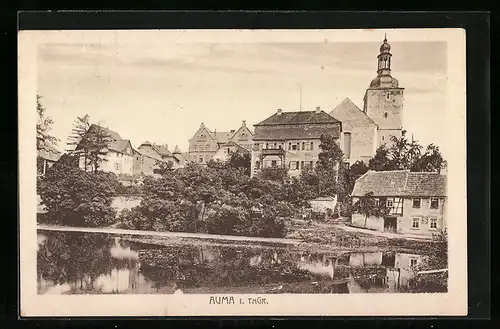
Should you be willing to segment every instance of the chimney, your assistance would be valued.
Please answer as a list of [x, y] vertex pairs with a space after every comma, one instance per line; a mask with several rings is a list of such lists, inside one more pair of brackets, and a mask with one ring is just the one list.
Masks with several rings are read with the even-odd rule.
[[246, 127], [246, 120], [243, 120], [242, 122], [242, 126], [245, 127]]
[[318, 106], [317, 105], [315, 112], [316, 113], [320, 113], [321, 112], [321, 108]]
[[205, 127], [204, 123], [202, 121], [200, 127], [203, 128]]
[[282, 109], [278, 109], [277, 111], [277, 115], [281, 115], [282, 113]]

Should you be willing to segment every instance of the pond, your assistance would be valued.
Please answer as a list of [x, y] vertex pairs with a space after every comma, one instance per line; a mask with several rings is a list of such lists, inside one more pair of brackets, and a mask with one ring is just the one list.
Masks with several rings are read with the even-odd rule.
[[58, 232], [40, 232], [38, 238], [37, 266], [38, 294], [193, 294], [242, 293], [250, 294], [291, 293], [316, 294], [331, 293], [393, 293], [403, 291], [414, 272], [412, 268], [422, 260], [422, 255], [393, 252], [373, 252], [367, 253], [345, 252], [306, 252], [293, 246], [216, 244], [202, 241], [188, 243], [173, 239], [161, 245], [142, 242], [130, 238], [92, 233]]

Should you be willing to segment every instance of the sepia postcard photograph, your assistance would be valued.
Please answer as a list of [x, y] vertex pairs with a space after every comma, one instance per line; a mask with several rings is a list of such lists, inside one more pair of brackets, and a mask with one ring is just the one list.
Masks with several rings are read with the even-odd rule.
[[19, 31], [20, 316], [286, 316], [434, 316], [467, 315], [467, 251], [465, 29], [355, 29], [351, 30], [77, 30]]

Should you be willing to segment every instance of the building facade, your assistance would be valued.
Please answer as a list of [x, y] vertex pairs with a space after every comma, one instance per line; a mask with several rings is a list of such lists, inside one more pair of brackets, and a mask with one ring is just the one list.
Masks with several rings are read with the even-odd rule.
[[368, 193], [372, 193], [376, 203], [384, 202], [390, 213], [384, 217], [367, 217], [363, 214], [353, 212], [352, 219], [353, 225], [385, 232], [400, 233], [431, 236], [440, 230], [445, 230], [447, 226], [446, 219], [446, 175], [437, 173], [401, 171], [368, 171], [356, 181], [352, 194], [353, 205]]
[[250, 151], [246, 148], [243, 147], [239, 145], [233, 141], [229, 141], [221, 146], [217, 152], [212, 156], [212, 159], [216, 161], [226, 161], [230, 158], [233, 153], [238, 152], [242, 154], [250, 154]]
[[243, 121], [239, 129], [226, 132], [211, 131], [202, 123], [197, 131], [189, 141], [188, 161], [203, 165], [207, 164], [221, 147], [229, 142], [232, 142], [249, 151], [252, 149], [252, 143], [253, 133], [246, 125], [246, 121]]
[[340, 142], [339, 140], [342, 129], [341, 122], [323, 111], [319, 107], [314, 111], [283, 112], [280, 108], [275, 114], [255, 125], [255, 131], [253, 139], [251, 174], [253, 176], [263, 168], [268, 167], [279, 167], [288, 168], [289, 176], [298, 176], [303, 168], [312, 168], [316, 166], [318, 159], [320, 140], [321, 135], [325, 134], [329, 134]]

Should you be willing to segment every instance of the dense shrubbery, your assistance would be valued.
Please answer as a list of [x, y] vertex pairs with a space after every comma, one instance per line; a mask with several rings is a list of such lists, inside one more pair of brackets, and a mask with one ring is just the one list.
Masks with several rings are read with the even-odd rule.
[[52, 224], [79, 226], [105, 226], [110, 224], [114, 221], [115, 213], [111, 206], [112, 197], [116, 194], [116, 187], [119, 183], [114, 174], [101, 172], [90, 173], [73, 166], [68, 166], [63, 163], [57, 163], [47, 171], [46, 175], [38, 180], [37, 190], [47, 211], [46, 220]]
[[119, 227], [135, 229], [142, 229], [167, 231], [204, 232], [215, 234], [222, 234], [273, 237], [282, 237], [286, 234], [285, 229], [284, 217], [291, 216], [293, 210], [299, 203], [299, 201], [288, 202], [291, 186], [255, 177], [251, 179], [247, 176], [244, 168], [234, 168], [230, 166], [213, 166], [203, 167], [192, 164], [180, 170], [165, 172], [161, 178], [145, 178], [143, 189], [143, 200], [139, 206], [121, 213], [119, 217]]

